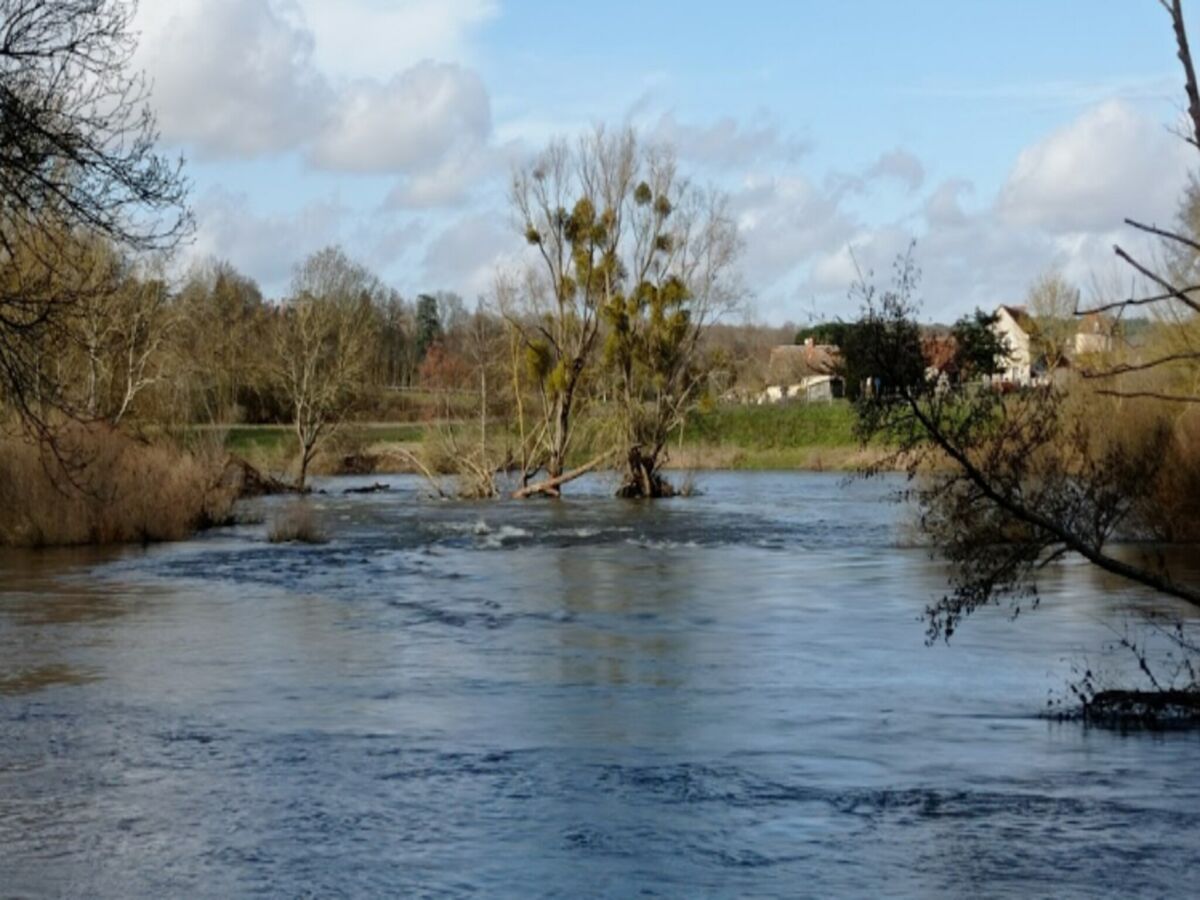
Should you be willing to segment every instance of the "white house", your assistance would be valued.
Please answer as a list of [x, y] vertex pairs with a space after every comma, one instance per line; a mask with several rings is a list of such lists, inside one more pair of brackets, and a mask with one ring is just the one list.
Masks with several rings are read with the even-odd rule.
[[997, 319], [992, 329], [1006, 344], [1008, 348], [1007, 355], [996, 361], [1001, 371], [997, 374], [996, 379], [1019, 385], [1026, 386], [1033, 382], [1032, 333], [1032, 321], [1025, 307], [1002, 305], [996, 311]]

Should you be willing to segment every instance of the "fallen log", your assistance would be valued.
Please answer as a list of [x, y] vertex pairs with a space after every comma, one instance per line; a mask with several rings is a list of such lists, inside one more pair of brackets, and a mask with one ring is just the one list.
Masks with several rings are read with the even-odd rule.
[[387, 484], [378, 482], [371, 485], [361, 487], [344, 489], [343, 494], [352, 494], [356, 495], [363, 494], [370, 494], [389, 491], [391, 490], [391, 486]]
[[582, 476], [598, 468], [612, 456], [615, 451], [608, 451], [579, 467], [551, 478], [520, 488], [512, 494], [514, 499], [524, 499], [540, 494], [550, 497], [561, 497], [561, 486]]

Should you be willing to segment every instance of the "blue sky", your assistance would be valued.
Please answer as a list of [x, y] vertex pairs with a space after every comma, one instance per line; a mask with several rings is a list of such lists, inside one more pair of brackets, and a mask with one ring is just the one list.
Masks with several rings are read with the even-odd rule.
[[287, 290], [288, 272], [307, 253], [337, 241], [405, 293], [450, 288], [470, 298], [487, 291], [496, 266], [514, 265], [521, 241], [511, 230], [503, 193], [507, 172], [555, 134], [573, 134], [594, 123], [633, 124], [646, 138], [674, 142], [685, 168], [729, 191], [746, 245], [742, 267], [758, 320], [774, 322], [854, 314], [845, 298], [854, 260], [878, 271], [915, 236], [925, 277], [926, 318], [950, 319], [973, 306], [1018, 301], [1035, 276], [1055, 268], [1089, 292], [1115, 289], [1111, 249], [1125, 214], [1159, 220], [1171, 216], [1192, 157], [1166, 129], [1182, 108], [1170, 22], [1154, 0], [1010, 0], [696, 3], [672, 2], [549, 3], [530, 0], [142, 0], [140, 62], [151, 76], [165, 142], [188, 158], [200, 228], [184, 263], [208, 256], [226, 257], [277, 295]]

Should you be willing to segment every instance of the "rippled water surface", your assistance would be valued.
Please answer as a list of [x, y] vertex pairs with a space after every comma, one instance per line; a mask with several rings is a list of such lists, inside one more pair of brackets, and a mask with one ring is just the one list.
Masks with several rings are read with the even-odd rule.
[[944, 589], [944, 572], [911, 542], [904, 508], [885, 499], [891, 485], [820, 475], [706, 475], [701, 497], [648, 505], [608, 500], [606, 483], [592, 480], [562, 503], [445, 504], [421, 498], [419, 483], [398, 477], [390, 493], [347, 497], [339, 480], [313, 502], [332, 540], [323, 546], [270, 545], [265, 524], [214, 533], [192, 543], [116, 553], [9, 553], [0, 557], [0, 896], [759, 896], [1186, 896], [1200, 884], [1200, 740], [1194, 734], [1116, 734], [1038, 718], [1077, 663], [1117, 671], [1128, 662], [1104, 647], [1149, 600], [1070, 562], [1050, 573], [1042, 608], [1011, 621], [1002, 610], [978, 614], [950, 646], [925, 647], [921, 609]]

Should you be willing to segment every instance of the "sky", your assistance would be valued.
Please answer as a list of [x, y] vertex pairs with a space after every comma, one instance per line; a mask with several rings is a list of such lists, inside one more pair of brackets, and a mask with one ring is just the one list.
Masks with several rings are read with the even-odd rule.
[[1116, 241], [1137, 245], [1122, 219], [1167, 222], [1175, 213], [1195, 152], [1173, 133], [1183, 112], [1182, 83], [1168, 18], [1155, 0], [744, 0], [740, 3], [662, 0], [592, 4], [544, 0], [140, 0], [138, 65], [149, 76], [164, 149], [185, 156], [198, 228], [181, 265], [218, 257], [257, 279], [270, 297], [285, 294], [293, 268], [308, 254], [335, 242], [406, 295], [450, 289], [472, 300], [489, 292], [497, 267], [514, 265], [523, 248], [505, 197], [510, 172], [557, 136], [573, 136], [597, 124], [634, 127], [645, 140], [671, 142], [686, 173], [727, 192], [745, 247], [739, 264], [750, 295], [746, 317], [773, 324], [855, 316], [848, 289], [859, 271], [885, 284], [892, 260], [915, 240], [925, 320], [948, 321], [976, 307], [1021, 302], [1035, 277], [1056, 270], [1089, 294], [1120, 290], [1123, 276], [1111, 252]]

